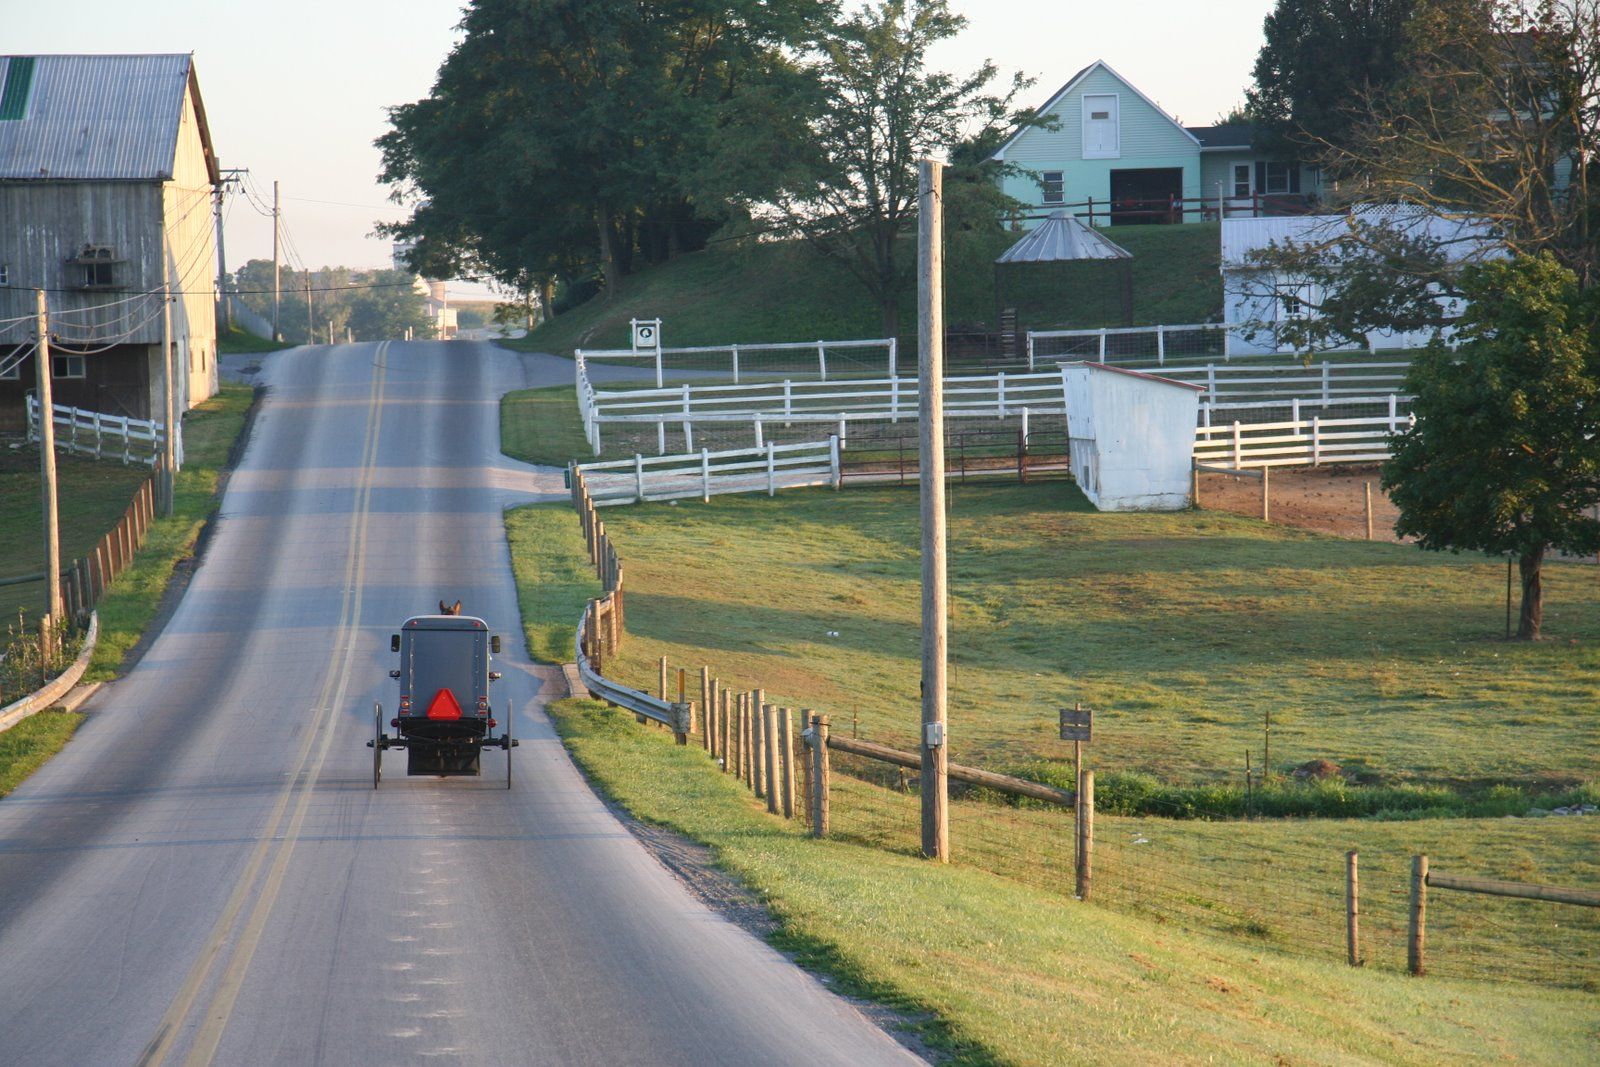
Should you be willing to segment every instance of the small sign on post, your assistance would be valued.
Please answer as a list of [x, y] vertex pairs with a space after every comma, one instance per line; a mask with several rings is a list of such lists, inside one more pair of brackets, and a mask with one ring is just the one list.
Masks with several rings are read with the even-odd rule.
[[630, 321], [632, 328], [632, 345], [635, 350], [653, 350], [659, 347], [661, 332], [661, 319], [644, 320], [634, 319]]
[[1084, 709], [1079, 705], [1075, 705], [1073, 709], [1061, 709], [1060, 714], [1060, 738], [1066, 741], [1087, 742], [1091, 740], [1093, 711], [1089, 709]]

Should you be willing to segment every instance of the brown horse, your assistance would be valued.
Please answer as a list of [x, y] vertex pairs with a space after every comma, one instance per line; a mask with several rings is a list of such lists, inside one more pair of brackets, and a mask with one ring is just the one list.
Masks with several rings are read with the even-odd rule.
[[452, 605], [448, 605], [442, 598], [439, 602], [439, 614], [449, 616], [459, 616], [462, 611], [462, 604], [459, 599]]

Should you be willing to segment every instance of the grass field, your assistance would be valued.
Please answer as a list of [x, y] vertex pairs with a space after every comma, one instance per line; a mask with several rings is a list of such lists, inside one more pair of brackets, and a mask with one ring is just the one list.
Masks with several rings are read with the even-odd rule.
[[0, 735], [0, 798], [8, 795], [41, 765], [64, 746], [82, 720], [82, 715], [56, 710], [45, 710], [34, 715]]
[[573, 458], [592, 459], [592, 451], [584, 436], [576, 405], [576, 391], [574, 386], [559, 386], [511, 392], [501, 397], [502, 450], [508, 455], [526, 462], [565, 467]]
[[[57, 465], [60, 553], [64, 562], [86, 554], [125, 511], [138, 485], [149, 476], [149, 468], [58, 454]], [[39, 468], [40, 456], [36, 448], [0, 449], [0, 578], [42, 573], [45, 569]], [[0, 585], [0, 631], [7, 622], [15, 625], [20, 608], [30, 623], [40, 615], [45, 597], [43, 580], [13, 585]]]
[[[1272, 770], [1326, 757], [1369, 785], [1431, 784], [1479, 790], [1507, 784], [1553, 792], [1596, 780], [1600, 753], [1593, 740], [1600, 717], [1600, 589], [1588, 564], [1556, 564], [1547, 569], [1547, 640], [1533, 645], [1502, 642], [1504, 564], [1393, 545], [1337, 540], [1216, 513], [1096, 514], [1069, 482], [953, 488], [950, 513], [951, 729], [960, 760], [999, 767], [1070, 756], [1070, 746], [1055, 740], [1055, 709], [1078, 701], [1097, 710], [1095, 750], [1103, 766], [1179, 784], [1239, 781], [1247, 749], [1261, 766], [1266, 716], [1272, 714]], [[919, 574], [915, 488], [796, 491], [777, 499], [722, 497], [711, 502], [609, 509], [606, 521], [628, 567], [630, 640], [616, 666], [624, 681], [648, 682], [659, 656], [768, 690], [778, 702], [824, 709], [873, 738], [909, 746], [916, 717]], [[552, 525], [573, 520], [552, 511]]]
[[[594, 299], [520, 339], [501, 343], [521, 350], [567, 353], [576, 347], [627, 346], [630, 318], [664, 318], [663, 340], [668, 346], [878, 337], [882, 331], [879, 313], [849, 272], [791, 241], [747, 245], [721, 244], [623, 279], [609, 300]], [[1219, 228], [1213, 224], [1117, 227], [1112, 237], [1131, 252], [1136, 324], [1201, 322], [1220, 315]], [[946, 260], [947, 321], [954, 329], [963, 323], [993, 322], [995, 293], [992, 260], [1017, 238], [1003, 233], [981, 248], [973, 261]], [[1096, 298], [1089, 304], [1069, 285], [1056, 315], [1045, 315], [1039, 324], [1118, 325], [1112, 309]], [[904, 351], [915, 352], [915, 288], [908, 281], [900, 304]], [[914, 263], [915, 245], [908, 239], [905, 252]]]
[[590, 702], [566, 701], [551, 709], [565, 741], [596, 784], [637, 815], [711, 845], [720, 864], [756, 889], [783, 926], [774, 941], [804, 964], [838, 977], [837, 987], [925, 1015], [924, 1036], [963, 1063], [1296, 1063], [1579, 1062], [1592, 1051], [1600, 1010], [1590, 993], [1446, 979], [1413, 980], [1369, 968], [1358, 970], [1195, 934], [1170, 923], [1073, 902], [1061, 893], [960, 863], [938, 868], [908, 854], [844, 840], [812, 841], [763, 810], [730, 778], [715, 772], [701, 751], [674, 746], [668, 734], [637, 727], [630, 717]]
[[277, 351], [287, 346], [260, 337], [238, 328], [220, 333], [218, 339], [218, 350], [220, 354], [263, 353]]

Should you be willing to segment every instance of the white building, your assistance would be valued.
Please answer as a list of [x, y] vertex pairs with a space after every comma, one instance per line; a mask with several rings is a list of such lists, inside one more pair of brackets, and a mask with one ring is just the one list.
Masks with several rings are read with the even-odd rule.
[[1063, 385], [1068, 416], [1070, 464], [1077, 485], [1100, 511], [1177, 511], [1190, 506], [1191, 469], [1200, 386], [1098, 363], [1076, 362], [1062, 364]]

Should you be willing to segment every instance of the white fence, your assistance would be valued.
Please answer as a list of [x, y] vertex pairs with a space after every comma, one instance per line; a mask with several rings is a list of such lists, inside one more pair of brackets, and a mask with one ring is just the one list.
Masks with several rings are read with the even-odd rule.
[[[663, 387], [665, 371], [671, 369], [730, 371], [733, 383], [739, 383], [742, 375], [768, 372], [773, 369], [793, 375], [800, 364], [808, 367], [814, 361], [819, 382], [829, 380], [831, 359], [833, 378], [849, 376], [849, 371], [867, 362], [875, 373], [891, 377], [897, 375], [897, 342], [894, 338], [881, 339], [674, 347], [634, 349], [575, 350], [580, 387], [587, 377], [587, 362], [591, 360], [633, 361], [653, 365], [656, 387]], [[854, 353], [882, 350], [882, 359], [865, 361]], [[726, 356], [727, 363], [707, 360], [703, 356]], [[669, 356], [678, 366], [669, 368]], [[840, 366], [846, 359], [851, 367]]]
[[1379, 462], [1389, 458], [1389, 438], [1410, 427], [1415, 419], [1411, 414], [1397, 414], [1392, 406], [1389, 414], [1356, 418], [1312, 418], [1269, 423], [1232, 423], [1224, 425], [1205, 425], [1197, 428], [1193, 457], [1196, 462], [1243, 468], [1278, 466], [1316, 466], [1333, 463]]
[[825, 441], [790, 445], [766, 444], [763, 448], [712, 452], [708, 450], [648, 458], [638, 454], [628, 460], [578, 465], [596, 506], [700, 497], [704, 501], [715, 495], [756, 492], [775, 494], [778, 489], [826, 485], [838, 488], [840, 481], [839, 439], [832, 437]]
[[[647, 423], [658, 427], [658, 446], [664, 451], [665, 425], [680, 424], [688, 450], [692, 450], [694, 426], [701, 423], [750, 423], [758, 447], [764, 443], [763, 427], [767, 424], [815, 423], [836, 426], [842, 440], [850, 421], [893, 421], [917, 417], [920, 383], [914, 376], [825, 382], [784, 380], [715, 385], [686, 384], [662, 389], [596, 390], [580, 381], [579, 404], [588, 440], [598, 456], [601, 451], [601, 427], [605, 424]], [[1060, 373], [1053, 372], [949, 377], [943, 380], [945, 416], [998, 418], [1065, 411]]]
[[[138, 463], [154, 467], [161, 452], [165, 437], [163, 423], [105, 414], [69, 406], [52, 405], [57, 450], [98, 458], [115, 458], [126, 464]], [[28, 440], [36, 443], [40, 438], [38, 396], [30, 392], [26, 399]], [[181, 433], [176, 443], [178, 467], [182, 465], [182, 438]]]
[[[1262, 352], [1255, 338], [1263, 331], [1260, 323], [1201, 323], [1195, 324], [1029, 331], [1026, 336], [1026, 351], [1029, 370], [1035, 369], [1037, 364], [1067, 359], [1117, 363], [1151, 363], [1161, 367], [1169, 360], [1192, 360], [1197, 357], [1216, 356], [1227, 362], [1232, 358], [1257, 359], [1295, 355], [1294, 351]], [[1376, 351], [1370, 340], [1367, 345], [1341, 345], [1331, 351], [1344, 352]]]

